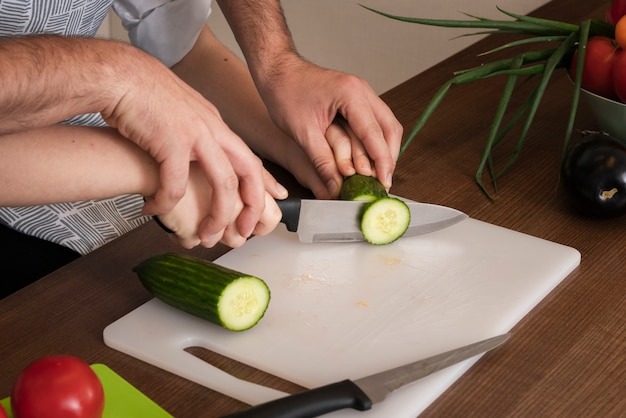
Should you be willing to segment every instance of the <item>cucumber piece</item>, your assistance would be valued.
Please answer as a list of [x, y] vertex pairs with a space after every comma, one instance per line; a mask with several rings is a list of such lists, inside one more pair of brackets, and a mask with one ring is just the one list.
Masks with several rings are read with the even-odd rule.
[[360, 224], [361, 231], [366, 241], [375, 245], [381, 245], [388, 244], [396, 240], [406, 232], [410, 223], [410, 211], [405, 202], [394, 197], [390, 197], [381, 182], [373, 177], [355, 174], [344, 179], [340, 195], [341, 200], [363, 201], [368, 202], [361, 213]]
[[149, 258], [133, 268], [145, 288], [157, 298], [172, 306], [233, 331], [243, 331], [256, 325], [263, 316], [269, 304], [270, 298], [270, 291], [266, 283], [260, 278], [241, 273], [206, 260], [183, 254], [168, 253]]
[[361, 175], [362, 174], [355, 174], [345, 178], [340, 192], [340, 200], [363, 201], [370, 202], [382, 197], [387, 197], [388, 195], [386, 190], [380, 181], [374, 177]]
[[393, 242], [399, 238], [405, 233], [409, 226], [411, 217], [409, 208], [404, 201], [394, 197], [381, 197], [367, 204], [363, 210], [360, 223], [361, 231], [366, 241], [375, 245], [384, 245]]

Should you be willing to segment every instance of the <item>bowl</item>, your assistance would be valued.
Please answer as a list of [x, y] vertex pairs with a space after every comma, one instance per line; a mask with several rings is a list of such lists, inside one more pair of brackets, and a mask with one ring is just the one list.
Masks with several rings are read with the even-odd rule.
[[611, 136], [623, 142], [626, 142], [626, 104], [606, 98], [581, 88], [581, 96], [588, 106], [599, 128]]

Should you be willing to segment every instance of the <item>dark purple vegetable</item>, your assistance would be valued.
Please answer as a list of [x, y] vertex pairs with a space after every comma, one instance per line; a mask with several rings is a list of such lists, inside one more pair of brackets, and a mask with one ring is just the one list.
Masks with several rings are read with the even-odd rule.
[[592, 134], [581, 142], [575, 145], [568, 153], [562, 165], [562, 182], [570, 202], [577, 211], [587, 216], [603, 218], [615, 217], [626, 214], [626, 146], [611, 137], [599, 133]]

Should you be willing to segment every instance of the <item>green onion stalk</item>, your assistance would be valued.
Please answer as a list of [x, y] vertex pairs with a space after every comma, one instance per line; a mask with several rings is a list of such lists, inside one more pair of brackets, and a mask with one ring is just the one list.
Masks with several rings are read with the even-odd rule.
[[[519, 155], [547, 86], [556, 69], [569, 67], [569, 62], [575, 50], [579, 51], [574, 81], [574, 92], [565, 133], [564, 156], [568, 146], [572, 133], [579, 102], [582, 73], [588, 39], [592, 36], [606, 36], [614, 39], [615, 26], [607, 22], [596, 20], [587, 20], [578, 25], [557, 21], [515, 14], [497, 7], [510, 20], [498, 20], [484, 18], [467, 14], [468, 20], [447, 20], [406, 17], [393, 15], [362, 5], [360, 6], [380, 15], [399, 21], [432, 26], [474, 29], [484, 29], [467, 35], [502, 34], [525, 35], [521, 38], [480, 54], [484, 56], [514, 47], [529, 47], [527, 51], [516, 54], [509, 58], [485, 63], [473, 68], [461, 70], [453, 73], [453, 77], [440, 87], [416, 122], [401, 147], [400, 155], [402, 155], [436, 109], [452, 86], [496, 76], [503, 76], [507, 77], [497, 109], [487, 136], [486, 144], [475, 175], [476, 182], [482, 191], [491, 199], [492, 197], [483, 181], [486, 168], [493, 188], [497, 193], [497, 180], [513, 163]], [[517, 124], [521, 124], [520, 132], [514, 147], [508, 159], [500, 169], [496, 170], [492, 157], [492, 151]], [[504, 116], [508, 113], [510, 101], [521, 76], [526, 84], [531, 78], [537, 81], [528, 96], [517, 109], [512, 111], [512, 117], [504, 124]], [[535, 49], [529, 48], [534, 44], [551, 45], [549, 48]]]

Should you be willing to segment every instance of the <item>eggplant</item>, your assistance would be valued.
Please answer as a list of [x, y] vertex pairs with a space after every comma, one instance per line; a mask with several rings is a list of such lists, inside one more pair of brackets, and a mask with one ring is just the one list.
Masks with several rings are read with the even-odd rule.
[[561, 169], [561, 180], [568, 199], [570, 203], [576, 211], [586, 216], [598, 218], [612, 218], [626, 214], [626, 146], [616, 139], [602, 133], [592, 133], [570, 149], [564, 158]]

